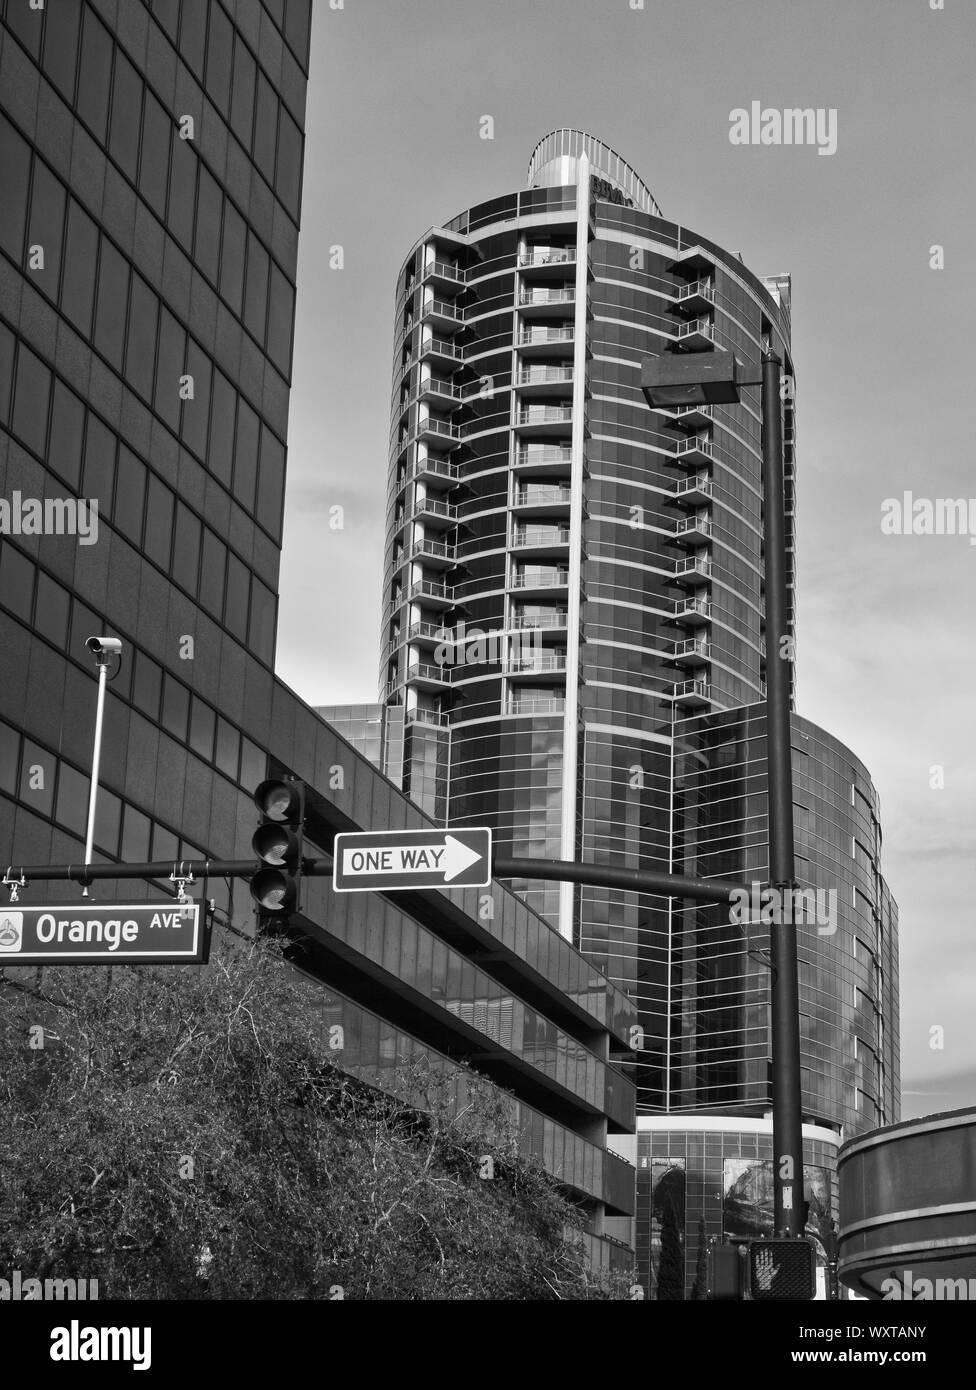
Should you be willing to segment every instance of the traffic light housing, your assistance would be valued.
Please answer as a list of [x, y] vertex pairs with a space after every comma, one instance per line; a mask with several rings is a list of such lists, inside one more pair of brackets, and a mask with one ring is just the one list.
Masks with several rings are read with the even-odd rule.
[[254, 801], [261, 818], [252, 840], [252, 849], [260, 865], [250, 880], [250, 891], [259, 913], [272, 921], [283, 922], [292, 912], [299, 911], [303, 848], [303, 831], [305, 811], [305, 788], [303, 783], [289, 778], [271, 778], [262, 782], [254, 792]]
[[707, 1298], [713, 1301], [726, 1301], [741, 1300], [743, 1296], [743, 1261], [738, 1245], [714, 1240], [707, 1248]]
[[750, 1299], [766, 1301], [774, 1300], [807, 1301], [814, 1299], [816, 1292], [816, 1256], [813, 1242], [803, 1237], [793, 1238], [778, 1238], [750, 1241], [748, 1253], [748, 1283]]

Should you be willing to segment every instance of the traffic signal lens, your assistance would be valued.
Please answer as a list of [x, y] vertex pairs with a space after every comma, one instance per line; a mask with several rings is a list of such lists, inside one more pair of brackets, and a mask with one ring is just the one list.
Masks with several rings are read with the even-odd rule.
[[301, 794], [296, 784], [276, 779], [269, 779], [259, 785], [254, 795], [255, 802], [264, 817], [277, 823], [283, 823], [298, 820], [301, 814]]
[[297, 862], [299, 847], [297, 838], [294, 833], [284, 826], [269, 823], [259, 827], [252, 838], [252, 847], [255, 853], [263, 863], [274, 866], [293, 867]]
[[269, 914], [283, 914], [288, 912], [294, 907], [296, 899], [296, 886], [293, 878], [275, 869], [264, 869], [255, 874], [251, 881], [251, 893], [260, 910]]

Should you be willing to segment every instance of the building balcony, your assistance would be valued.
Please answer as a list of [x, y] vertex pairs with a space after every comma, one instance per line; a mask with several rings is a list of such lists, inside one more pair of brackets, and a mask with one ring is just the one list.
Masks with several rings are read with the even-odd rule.
[[514, 383], [523, 397], [528, 396], [543, 397], [564, 395], [572, 385], [574, 375], [572, 366], [539, 365], [516, 371]]
[[557, 486], [541, 486], [526, 488], [517, 488], [512, 505], [513, 511], [524, 512], [544, 511], [549, 515], [561, 517], [570, 515], [572, 494], [569, 486], [559, 485]]
[[509, 588], [523, 590], [531, 590], [535, 592], [557, 592], [566, 588], [569, 582], [569, 569], [553, 568], [548, 570], [527, 573], [520, 571], [513, 572]]
[[714, 462], [714, 447], [712, 442], [707, 436], [696, 434], [676, 442], [673, 457], [675, 462], [683, 466], [697, 467], [702, 464]]
[[465, 286], [465, 272], [449, 262], [435, 260], [424, 267], [419, 276], [420, 283], [424, 284], [428, 283], [440, 290], [450, 292], [458, 292]]
[[684, 586], [693, 587], [710, 584], [712, 576], [712, 561], [705, 557], [699, 556], [693, 558], [683, 559], [676, 561], [673, 576], [675, 582]]
[[670, 415], [672, 424], [684, 430], [698, 430], [712, 424], [714, 420], [714, 407], [706, 405], [697, 404], [676, 408]]
[[449, 728], [449, 719], [447, 715], [439, 711], [419, 708], [415, 708], [406, 712], [405, 721], [408, 725], [417, 724], [440, 728]]
[[419, 384], [411, 399], [417, 401], [435, 404], [442, 408], [448, 408], [461, 403], [462, 398], [460, 389], [451, 382], [430, 376]]
[[434, 442], [442, 445], [446, 444], [452, 447], [460, 443], [462, 437], [460, 427], [448, 421], [435, 416], [427, 416], [417, 422], [412, 433], [412, 437], [415, 442]]
[[712, 702], [710, 687], [706, 681], [701, 679], [695, 679], [674, 684], [671, 697], [676, 705], [688, 709], [694, 709], [707, 708]]
[[408, 641], [415, 644], [436, 646], [450, 640], [445, 634], [446, 630], [442, 625], [423, 621], [418, 621], [413, 623], [408, 627], [406, 635]]
[[393, 677], [387, 681], [385, 689], [385, 698], [390, 699], [396, 694], [400, 686], [400, 682], [398, 677]]
[[575, 349], [575, 332], [574, 327], [565, 324], [555, 327], [524, 327], [516, 337], [516, 345], [523, 359], [530, 359], [534, 357], [572, 357]]
[[687, 597], [676, 601], [674, 613], [669, 621], [680, 623], [688, 627], [705, 625], [711, 621], [711, 604], [709, 599], [698, 597]]
[[513, 614], [511, 626], [514, 630], [523, 631], [559, 632], [565, 630], [568, 624], [568, 611], [562, 610], [554, 612], [532, 615], [517, 612]]
[[538, 447], [517, 450], [514, 460], [514, 466], [521, 476], [563, 476], [571, 470], [572, 462], [571, 448], [562, 446]]
[[419, 309], [418, 321], [435, 329], [455, 331], [463, 327], [464, 321], [463, 311], [453, 302], [448, 300], [434, 299], [423, 304]]
[[712, 522], [708, 517], [693, 516], [682, 519], [677, 523], [672, 538], [675, 543], [685, 546], [694, 547], [710, 543], [712, 536]]
[[535, 698], [521, 695], [509, 699], [506, 709], [506, 714], [520, 716], [534, 716], [552, 714], [561, 714], [565, 708], [565, 696]]
[[681, 252], [669, 262], [667, 268], [674, 271], [679, 271], [684, 274], [690, 271], [697, 272], [699, 279], [704, 275], [713, 276], [716, 269], [716, 263], [699, 247], [691, 247]]
[[458, 510], [456, 506], [441, 500], [428, 497], [423, 497], [416, 500], [406, 519], [417, 519], [422, 520], [427, 524], [437, 525], [443, 527], [452, 527], [458, 524]]
[[410, 469], [408, 480], [432, 479], [444, 482], [457, 483], [460, 475], [458, 467], [445, 460], [433, 457], [415, 460]]
[[433, 567], [450, 568], [456, 564], [456, 546], [450, 544], [425, 538], [414, 542], [410, 551], [410, 560], [422, 560]]
[[410, 585], [408, 596], [411, 601], [419, 601], [430, 607], [450, 608], [455, 606], [455, 596], [454, 589], [441, 582], [429, 580], [417, 580]]
[[532, 657], [523, 657], [505, 662], [504, 673], [511, 678], [523, 677], [528, 678], [566, 672], [566, 653], [554, 653]]
[[543, 319], [560, 319], [565, 317], [575, 304], [576, 298], [575, 288], [564, 287], [539, 289], [525, 287], [518, 296], [518, 309], [534, 320]]
[[676, 642], [672, 659], [676, 663], [689, 668], [705, 666], [710, 663], [710, 643], [704, 638], [694, 638]]
[[540, 556], [547, 555], [559, 556], [567, 549], [570, 539], [570, 528], [556, 525], [546, 526], [517, 526], [512, 529], [511, 549], [521, 552], [529, 551]]
[[572, 433], [573, 413], [572, 406], [540, 406], [517, 410], [515, 416], [515, 425], [523, 433], [536, 431], [546, 434], [568, 434]]
[[677, 337], [679, 346], [686, 349], [697, 351], [713, 349], [715, 341], [715, 330], [714, 323], [706, 317], [700, 317], [679, 326]]
[[425, 359], [441, 363], [456, 365], [463, 362], [463, 350], [450, 340], [434, 336], [420, 343], [417, 355], [419, 360]]
[[707, 473], [697, 473], [686, 478], [680, 479], [676, 484], [670, 499], [682, 505], [698, 506], [706, 503], [713, 498], [713, 482]]
[[706, 279], [700, 279], [681, 287], [675, 295], [674, 300], [675, 307], [682, 312], [691, 313], [698, 315], [706, 313], [714, 306], [715, 298], [715, 288], [713, 283]]
[[450, 669], [436, 664], [422, 663], [414, 663], [407, 668], [404, 677], [404, 682], [417, 688], [437, 690], [450, 685]]
[[575, 247], [532, 250], [532, 248], [518, 256], [518, 269], [524, 273], [531, 274], [533, 278], [549, 277], [564, 278], [567, 267], [575, 265], [577, 256]]

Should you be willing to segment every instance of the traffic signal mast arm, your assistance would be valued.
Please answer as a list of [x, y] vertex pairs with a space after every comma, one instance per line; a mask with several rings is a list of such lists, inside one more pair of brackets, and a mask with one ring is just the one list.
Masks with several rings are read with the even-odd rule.
[[[726, 880], [709, 880], [571, 861], [530, 858], [512, 858], [496, 855], [493, 859], [493, 878], [521, 877], [544, 881], [567, 881], [657, 895], [681, 897], [710, 902], [730, 902], [736, 890], [749, 894], [751, 889], [746, 885]], [[208, 859], [124, 864], [74, 864], [55, 866], [9, 866], [5, 881], [71, 881], [86, 885], [98, 880], [146, 879], [151, 880], [181, 878], [187, 881], [209, 877], [252, 878], [262, 867], [257, 860], [212, 860]], [[333, 858], [302, 859], [302, 874], [310, 877], [333, 876]]]

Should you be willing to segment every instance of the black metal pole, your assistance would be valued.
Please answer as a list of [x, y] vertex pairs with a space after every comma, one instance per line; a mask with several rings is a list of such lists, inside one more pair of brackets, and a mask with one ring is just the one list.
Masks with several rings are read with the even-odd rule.
[[688, 898], [699, 901], [729, 903], [734, 892], [750, 892], [746, 885], [726, 880], [709, 880], [593, 863], [535, 858], [509, 858], [495, 855], [493, 859], [493, 876], [500, 879], [519, 878], [548, 881], [570, 881], [586, 885], [620, 889], [629, 891]]
[[[674, 896], [709, 902], [730, 902], [734, 891], [749, 893], [749, 886], [725, 880], [707, 880], [598, 864], [536, 858], [517, 858], [493, 856], [492, 877], [503, 879], [516, 878], [550, 881], [567, 881], [644, 893]], [[224, 877], [251, 878], [260, 867], [255, 860], [187, 860], [144, 862], [130, 864], [9, 866], [7, 872], [12, 880], [24, 879], [29, 884], [48, 881], [71, 881], [86, 885], [98, 880], [113, 880]], [[308, 876], [333, 876], [333, 858], [303, 860], [303, 873]]]
[[803, 1184], [802, 1125], [797, 944], [792, 892], [795, 879], [790, 709], [791, 699], [792, 646], [789, 619], [783, 446], [780, 389], [782, 360], [771, 350], [763, 353], [762, 412], [766, 641], [766, 714], [770, 883], [779, 893], [770, 934], [774, 1189], [774, 1222], [777, 1236], [802, 1235]]

